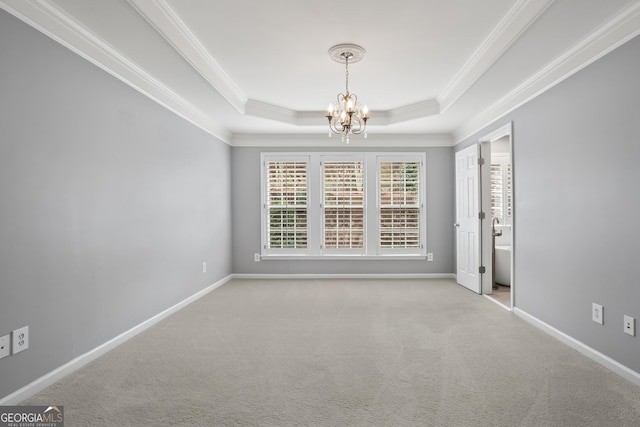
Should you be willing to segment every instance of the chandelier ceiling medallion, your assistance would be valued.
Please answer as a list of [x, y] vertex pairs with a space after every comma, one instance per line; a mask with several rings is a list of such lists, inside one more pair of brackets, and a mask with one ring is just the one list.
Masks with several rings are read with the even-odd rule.
[[337, 62], [345, 64], [345, 78], [346, 82], [345, 93], [339, 93], [337, 96], [337, 101], [330, 104], [326, 116], [328, 120], [330, 129], [329, 138], [334, 133], [342, 136], [342, 141], [348, 143], [350, 134], [356, 135], [363, 134], [365, 138], [367, 137], [366, 128], [367, 121], [369, 118], [369, 112], [367, 106], [361, 107], [356, 94], [349, 92], [349, 63], [354, 63], [361, 60], [366, 52], [365, 49], [360, 46], [352, 44], [339, 44], [329, 49], [329, 54], [331, 58]]

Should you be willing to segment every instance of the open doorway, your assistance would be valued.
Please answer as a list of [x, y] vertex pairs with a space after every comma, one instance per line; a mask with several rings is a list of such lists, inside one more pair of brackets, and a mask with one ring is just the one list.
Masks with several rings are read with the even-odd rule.
[[488, 296], [493, 300], [511, 310], [514, 306], [515, 288], [513, 269], [514, 261], [514, 228], [513, 151], [512, 124], [510, 123], [483, 137], [480, 141], [481, 156], [485, 159], [481, 172], [481, 196], [482, 211], [487, 213], [486, 219], [482, 224], [482, 260], [489, 271], [482, 277], [482, 293]]

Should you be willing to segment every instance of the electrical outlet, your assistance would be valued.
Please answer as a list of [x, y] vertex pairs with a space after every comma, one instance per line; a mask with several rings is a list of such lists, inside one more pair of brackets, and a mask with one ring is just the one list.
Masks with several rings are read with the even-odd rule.
[[603, 306], [595, 303], [592, 303], [592, 320], [597, 323], [603, 325], [603, 314], [604, 316], [603, 310]]
[[12, 331], [12, 354], [16, 354], [22, 351], [27, 349], [29, 346], [29, 328], [30, 327], [26, 326]]
[[10, 335], [6, 335], [1, 337], [0, 338], [0, 359], [10, 355]]
[[206, 273], [207, 269], [207, 267], [206, 262], [203, 262], [202, 265], [202, 273]]
[[427, 256], [427, 261], [433, 261], [433, 253], [428, 253]]
[[261, 261], [261, 257], [260, 253], [254, 253], [254, 260], [255, 262], [259, 262]]
[[635, 336], [635, 318], [632, 317], [627, 315], [624, 315], [624, 332], [629, 335], [634, 336]]

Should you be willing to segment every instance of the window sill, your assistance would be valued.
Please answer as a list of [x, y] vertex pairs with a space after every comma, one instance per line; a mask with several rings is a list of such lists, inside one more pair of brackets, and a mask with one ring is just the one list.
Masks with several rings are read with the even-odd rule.
[[424, 255], [413, 255], [403, 254], [395, 255], [391, 254], [383, 255], [351, 255], [347, 254], [337, 255], [294, 255], [290, 254], [284, 255], [279, 255], [270, 254], [266, 255], [261, 255], [261, 260], [265, 261], [294, 260], [307, 261], [330, 260], [339, 260], [350, 261], [363, 260], [361, 261], [370, 260], [376, 260], [374, 261], [387, 260], [397, 261], [402, 260], [425, 260], [428, 258]]

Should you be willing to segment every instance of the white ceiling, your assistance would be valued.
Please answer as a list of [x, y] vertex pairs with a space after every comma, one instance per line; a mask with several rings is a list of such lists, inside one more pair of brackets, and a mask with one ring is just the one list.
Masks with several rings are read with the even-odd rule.
[[232, 145], [297, 145], [303, 134], [305, 143], [329, 144], [324, 108], [344, 89], [344, 66], [330, 59], [327, 50], [338, 43], [356, 43], [368, 50], [363, 60], [350, 66], [350, 88], [371, 111], [368, 129], [370, 143], [392, 140], [401, 145], [450, 145], [470, 135], [640, 33], [640, 0], [368, 0], [334, 1], [270, 0], [0, 0], [0, 6], [206, 131]]

